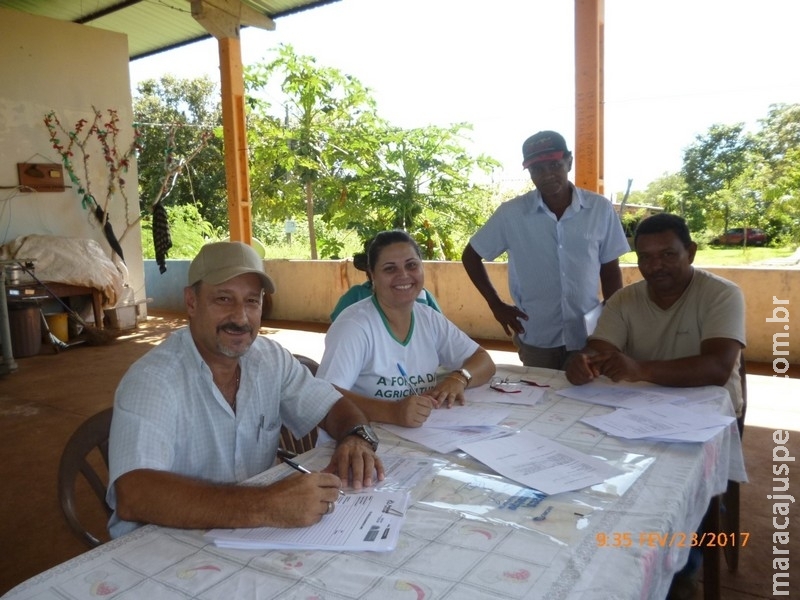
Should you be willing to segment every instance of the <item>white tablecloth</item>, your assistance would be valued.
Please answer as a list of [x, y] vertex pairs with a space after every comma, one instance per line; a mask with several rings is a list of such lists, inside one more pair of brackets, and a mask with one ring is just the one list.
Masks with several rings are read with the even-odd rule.
[[[443, 467], [416, 488], [396, 551], [388, 553], [341, 553], [314, 551], [248, 551], [220, 549], [204, 542], [201, 531], [182, 531], [148, 525], [39, 575], [10, 591], [6, 598], [87, 598], [103, 595], [117, 598], [200, 599], [204, 600], [319, 598], [343, 600], [366, 598], [380, 600], [403, 599], [614, 599], [664, 599], [673, 574], [686, 562], [692, 533], [697, 529], [711, 497], [724, 491], [728, 479], [746, 481], [741, 444], [734, 424], [705, 444], [619, 440], [577, 421], [583, 416], [612, 410], [559, 396], [557, 390], [568, 385], [561, 372], [510, 366], [499, 369], [499, 373], [525, 373], [550, 386], [546, 397], [534, 407], [515, 405], [504, 424], [519, 430], [530, 430], [618, 465], [628, 474], [612, 483], [544, 498], [539, 504], [519, 492], [518, 488], [460, 452], [441, 456], [383, 431], [380, 454], [438, 457]], [[668, 390], [677, 395], [689, 396], [723, 414], [734, 414], [726, 391], [720, 387]], [[303, 457], [311, 467], [326, 465], [329, 448], [319, 448]]]

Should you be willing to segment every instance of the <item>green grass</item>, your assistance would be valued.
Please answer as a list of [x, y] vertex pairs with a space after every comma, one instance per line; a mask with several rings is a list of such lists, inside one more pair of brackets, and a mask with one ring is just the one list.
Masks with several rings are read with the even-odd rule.
[[[797, 250], [793, 247], [776, 248], [764, 247], [750, 247], [746, 248], [738, 247], [711, 247], [698, 250], [694, 263], [697, 266], [736, 266], [753, 265], [773, 259], [784, 258], [790, 256]], [[630, 252], [620, 257], [620, 264], [637, 264], [635, 252]]]

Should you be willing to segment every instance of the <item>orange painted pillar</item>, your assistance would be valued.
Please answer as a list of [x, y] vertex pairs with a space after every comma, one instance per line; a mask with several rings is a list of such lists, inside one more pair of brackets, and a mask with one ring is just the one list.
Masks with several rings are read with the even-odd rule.
[[219, 47], [225, 164], [226, 170], [227, 203], [230, 226], [230, 239], [250, 244], [252, 239], [251, 202], [249, 178], [248, 152], [245, 115], [244, 85], [240, 38], [225, 37], [218, 39]]
[[575, 185], [599, 193], [604, 193], [604, 98], [603, 79], [604, 57], [604, 0], [575, 0], [575, 143], [574, 147], [575, 163]]

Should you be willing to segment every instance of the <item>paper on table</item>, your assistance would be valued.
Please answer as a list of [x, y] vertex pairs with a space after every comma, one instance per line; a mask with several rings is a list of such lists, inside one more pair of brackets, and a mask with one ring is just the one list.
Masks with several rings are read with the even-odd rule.
[[586, 332], [587, 336], [591, 335], [594, 331], [598, 322], [600, 316], [604, 307], [603, 303], [599, 303], [592, 309], [584, 314], [584, 323], [586, 328]]
[[735, 417], [695, 412], [670, 404], [657, 404], [645, 408], [629, 409], [618, 409], [610, 414], [585, 417], [580, 420], [617, 437], [629, 439], [652, 438], [683, 432], [728, 425]]
[[423, 425], [422, 428], [433, 427], [489, 426], [497, 425], [510, 415], [510, 409], [504, 407], [467, 405], [465, 406], [454, 406], [450, 408], [441, 408], [433, 410]]
[[628, 408], [638, 408], [657, 404], [674, 402], [683, 398], [674, 394], [663, 393], [647, 387], [635, 387], [618, 385], [601, 380], [596, 380], [584, 385], [567, 387], [556, 392], [563, 396], [582, 401], [605, 406]]
[[409, 492], [374, 491], [355, 494], [348, 494], [338, 499], [334, 512], [326, 516], [318, 523], [309, 527], [288, 529], [271, 527], [230, 529], [212, 529], [203, 536], [219, 547], [249, 549], [291, 549], [387, 552], [395, 548], [409, 502]]
[[507, 436], [513, 434], [514, 430], [501, 426], [471, 426], [442, 428], [432, 427], [408, 428], [394, 425], [382, 424], [380, 426], [400, 437], [419, 444], [443, 454], [449, 453], [457, 450], [462, 443]]
[[562, 445], [529, 431], [523, 431], [509, 438], [489, 440], [461, 445], [461, 449], [503, 476], [548, 494], [554, 494], [579, 489], [602, 482], [611, 477], [619, 475], [622, 471], [598, 459]]
[[650, 438], [656, 441], [679, 442], [696, 442], [703, 443], [712, 439], [726, 427], [724, 426], [717, 426], [691, 431], [679, 432], [672, 434], [667, 434]]

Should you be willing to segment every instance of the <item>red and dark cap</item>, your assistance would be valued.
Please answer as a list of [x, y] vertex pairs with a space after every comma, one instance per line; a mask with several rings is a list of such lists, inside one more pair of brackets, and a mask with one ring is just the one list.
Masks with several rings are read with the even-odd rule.
[[529, 137], [522, 145], [523, 159], [522, 168], [527, 168], [533, 164], [544, 161], [559, 160], [569, 153], [565, 139], [559, 133], [552, 131], [541, 131]]

